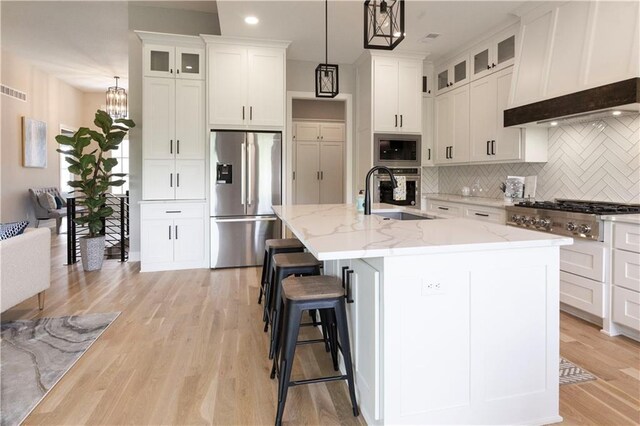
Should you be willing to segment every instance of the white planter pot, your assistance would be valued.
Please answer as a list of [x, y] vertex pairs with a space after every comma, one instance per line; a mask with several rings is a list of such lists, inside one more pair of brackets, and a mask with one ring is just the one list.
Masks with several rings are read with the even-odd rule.
[[86, 271], [101, 270], [104, 257], [105, 245], [105, 235], [91, 238], [85, 237], [80, 238], [79, 245], [80, 243], [80, 251], [83, 268]]

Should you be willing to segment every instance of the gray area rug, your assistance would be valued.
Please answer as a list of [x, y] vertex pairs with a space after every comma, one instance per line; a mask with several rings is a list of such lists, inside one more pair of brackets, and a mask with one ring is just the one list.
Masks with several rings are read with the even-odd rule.
[[589, 381], [598, 379], [594, 375], [583, 369], [579, 367], [567, 360], [561, 357], [560, 362], [559, 371], [560, 385], [573, 384]]
[[1, 324], [0, 370], [1, 388], [1, 426], [18, 425], [35, 407], [49, 391], [118, 316], [118, 312], [26, 320], [11, 321]]

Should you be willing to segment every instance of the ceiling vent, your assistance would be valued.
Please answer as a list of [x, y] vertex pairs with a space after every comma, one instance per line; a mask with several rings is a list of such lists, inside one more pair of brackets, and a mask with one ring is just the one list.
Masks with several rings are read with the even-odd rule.
[[1, 85], [0, 86], [0, 93], [7, 96], [26, 102], [27, 98], [27, 97], [26, 93], [9, 87], [3, 84]]
[[436, 33], [429, 33], [421, 39], [420, 38], [420, 42], [426, 43], [434, 40], [440, 36], [442, 34]]

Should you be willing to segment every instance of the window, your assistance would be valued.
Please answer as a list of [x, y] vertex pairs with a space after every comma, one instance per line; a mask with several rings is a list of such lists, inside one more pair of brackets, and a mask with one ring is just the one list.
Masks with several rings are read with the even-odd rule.
[[[118, 159], [118, 164], [112, 169], [112, 173], [129, 173], [129, 141], [126, 137], [120, 144], [118, 149], [111, 151], [112, 157]], [[125, 194], [129, 189], [129, 176], [125, 176], [123, 179], [125, 180], [125, 184], [121, 186], [112, 187], [111, 190], [113, 194]]]
[[[59, 155], [59, 167], [60, 171], [59, 176], [60, 176], [59, 183], [61, 195], [66, 198], [73, 189], [69, 186], [68, 182], [75, 179], [74, 175], [69, 172], [68, 169], [69, 163], [65, 159], [66, 155], [61, 153]], [[65, 128], [61, 127], [59, 132], [63, 135], [68, 136], [72, 136], [75, 132], [69, 128]], [[64, 150], [71, 149], [69, 146], [63, 145], [58, 145], [60, 149]]]

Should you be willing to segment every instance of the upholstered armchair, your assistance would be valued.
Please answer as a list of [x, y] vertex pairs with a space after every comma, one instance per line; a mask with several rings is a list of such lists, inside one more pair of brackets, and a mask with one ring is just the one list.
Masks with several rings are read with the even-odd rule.
[[[62, 218], [66, 216], [66, 200], [61, 195], [57, 188], [51, 187], [47, 188], [30, 188], [29, 191], [31, 198], [36, 220], [35, 226], [37, 229], [40, 220], [45, 220], [56, 219], [56, 233], [60, 235], [60, 230], [62, 222]], [[42, 201], [42, 193], [48, 193], [58, 198], [61, 202], [60, 208], [54, 208], [58, 206], [54, 206]]]

